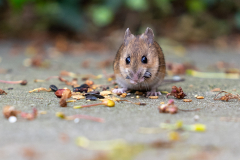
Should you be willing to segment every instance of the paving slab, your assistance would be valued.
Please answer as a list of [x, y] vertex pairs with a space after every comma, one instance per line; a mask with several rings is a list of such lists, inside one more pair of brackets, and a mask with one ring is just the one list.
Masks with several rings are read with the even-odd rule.
[[[160, 96], [159, 99], [150, 99], [143, 97], [133, 99], [129, 96], [125, 98], [134, 102], [144, 102], [148, 105], [140, 106], [125, 102], [121, 103], [116, 103], [116, 107], [108, 107], [98, 106], [90, 108], [73, 109], [73, 106], [78, 105], [94, 103], [82, 100], [72, 103], [68, 103], [68, 107], [63, 108], [59, 106], [59, 99], [51, 92], [27, 93], [32, 89], [40, 87], [48, 88], [52, 83], [60, 88], [68, 87], [72, 88], [55, 79], [42, 83], [35, 83], [33, 79], [45, 79], [50, 76], [58, 75], [61, 70], [65, 70], [81, 74], [92, 74], [96, 75], [103, 74], [101, 69], [96, 65], [101, 61], [108, 58], [114, 57], [115, 51], [108, 54], [96, 54], [66, 55], [49, 60], [51, 65], [49, 69], [29, 67], [23, 67], [23, 61], [27, 58], [24, 54], [12, 55], [8, 53], [13, 45], [11, 42], [0, 42], [0, 55], [2, 59], [0, 64], [0, 68], [11, 69], [10, 73], [0, 75], [0, 80], [19, 80], [26, 79], [29, 83], [25, 86], [0, 83], [0, 88], [6, 91], [8, 95], [0, 95], [0, 105], [1, 109], [7, 105], [12, 105], [18, 110], [30, 112], [34, 106], [40, 111], [46, 111], [47, 114], [38, 116], [35, 120], [29, 121], [19, 118], [16, 123], [10, 123], [1, 113], [0, 118], [0, 154], [0, 159], [57, 159], [61, 160], [68, 159], [90, 159], [95, 157], [100, 151], [87, 150], [77, 146], [75, 143], [77, 136], [83, 136], [91, 140], [101, 140], [124, 139], [130, 144], [141, 143], [146, 144], [160, 140], [165, 141], [169, 140], [168, 136], [169, 132], [164, 130], [156, 134], [144, 134], [139, 132], [139, 127], [159, 127], [160, 123], [168, 121], [172, 123], [181, 120], [186, 124], [192, 124], [196, 123], [193, 116], [198, 115], [200, 119], [196, 122], [205, 124], [207, 128], [206, 132], [183, 132], [184, 137], [170, 148], [154, 148], [145, 150], [137, 155], [134, 159], [142, 160], [147, 159], [226, 159], [240, 159], [239, 139], [240, 125], [240, 121], [222, 121], [220, 117], [240, 118], [240, 102], [236, 100], [231, 100], [230, 102], [214, 101], [215, 92], [211, 92], [211, 87], [218, 87], [224, 90], [234, 93], [240, 93], [240, 85], [239, 80], [194, 78], [190, 76], [182, 76], [186, 81], [170, 84], [163, 84], [158, 90], [170, 92], [172, 85], [181, 86], [189, 99], [194, 101], [187, 103], [174, 98], [175, 103], [179, 108], [188, 110], [192, 109], [201, 108], [199, 111], [189, 112], [180, 111], [175, 115], [159, 113], [157, 107], [162, 102], [167, 102], [168, 100], [165, 95]], [[208, 47], [200, 47], [196, 48], [187, 48], [186, 56], [181, 56], [171, 53], [165, 53], [166, 61], [179, 62], [191, 61], [201, 70], [206, 70], [208, 66], [220, 60], [234, 64], [239, 68], [240, 54], [236, 51], [222, 51], [206, 48]], [[56, 112], [63, 112], [67, 115], [82, 114], [104, 118], [106, 123], [100, 123], [87, 120], [81, 120], [77, 123], [60, 119], [55, 116]], [[90, 59], [91, 63], [90, 68], [84, 69], [80, 65], [85, 59]], [[97, 84], [109, 84], [104, 77], [103, 79], [93, 80]], [[203, 99], [196, 99], [194, 95], [200, 95], [206, 97]], [[113, 73], [112, 66], [106, 69], [107, 73]], [[72, 78], [66, 77], [70, 81]], [[85, 82], [80, 80], [80, 84]], [[13, 90], [8, 90], [8, 88], [13, 88]], [[63, 141], [64, 136], [67, 140]], [[169, 75], [167, 78], [172, 79]]]

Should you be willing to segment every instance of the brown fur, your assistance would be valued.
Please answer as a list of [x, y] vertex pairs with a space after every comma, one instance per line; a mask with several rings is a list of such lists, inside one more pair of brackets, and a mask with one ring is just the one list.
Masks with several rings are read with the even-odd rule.
[[[130, 35], [132, 36], [126, 40], [128, 40], [128, 41], [122, 44], [119, 49], [116, 55], [114, 62], [114, 72], [116, 76], [117, 77], [121, 76], [119, 77], [125, 78], [130, 73], [126, 73], [126, 70], [135, 73], [140, 70], [144, 70], [141, 72], [139, 77], [143, 76], [143, 75], [146, 71], [150, 71], [152, 75], [150, 78], [146, 78], [144, 82], [145, 82], [150, 85], [151, 84], [150, 88], [149, 89], [155, 86], [155, 83], [157, 88], [159, 81], [162, 81], [166, 73], [165, 61], [163, 53], [161, 48], [156, 41], [150, 41], [148, 35], [144, 34], [141, 35], [137, 36]], [[133, 85], [132, 88], [130, 83], [129, 82], [129, 86], [126, 88], [132, 89], [130, 88], [137, 89], [143, 89], [143, 84], [138, 86], [138, 87]], [[142, 63], [141, 60], [142, 56], [146, 56], [148, 60], [147, 64]], [[126, 64], [126, 59], [129, 55], [131, 58], [131, 60], [130, 64]], [[127, 78], [126, 80], [127, 84], [129, 81]]]

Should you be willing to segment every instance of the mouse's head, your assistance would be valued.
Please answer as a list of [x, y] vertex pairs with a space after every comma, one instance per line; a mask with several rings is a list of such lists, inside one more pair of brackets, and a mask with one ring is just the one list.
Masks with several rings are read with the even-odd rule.
[[128, 27], [125, 33], [124, 40], [124, 46], [122, 54], [120, 60], [120, 69], [122, 76], [128, 80], [129, 80], [129, 82], [133, 84], [137, 84], [146, 81], [151, 81], [156, 74], [157, 74], [159, 66], [158, 52], [155, 50], [157, 49], [154, 45], [154, 35], [152, 29], [148, 28], [146, 30], [143, 34], [136, 36], [132, 35]]

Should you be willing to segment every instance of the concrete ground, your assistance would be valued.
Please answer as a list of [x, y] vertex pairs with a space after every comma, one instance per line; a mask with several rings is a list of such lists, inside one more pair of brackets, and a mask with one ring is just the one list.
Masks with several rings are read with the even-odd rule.
[[[72, 56], [68, 55], [56, 58], [50, 60], [51, 65], [50, 69], [28, 67], [24, 67], [22, 63], [26, 57], [22, 54], [14, 56], [9, 53], [13, 44], [9, 42], [0, 42], [0, 54], [2, 61], [0, 64], [0, 68], [8, 69], [12, 69], [12, 72], [5, 74], [0, 74], [0, 80], [20, 80], [25, 79], [29, 81], [25, 87], [17, 84], [6, 84], [0, 83], [0, 88], [6, 91], [9, 94], [0, 96], [0, 104], [1, 108], [7, 105], [12, 105], [18, 110], [31, 112], [34, 105], [39, 111], [46, 111], [47, 114], [38, 116], [35, 120], [29, 121], [19, 118], [16, 123], [10, 123], [1, 113], [0, 134], [0, 159], [8, 160], [15, 159], [56, 159], [60, 160], [69, 159], [94, 159], [99, 151], [88, 150], [77, 146], [74, 142], [78, 136], [84, 136], [91, 140], [101, 140], [124, 139], [131, 144], [140, 143], [146, 144], [160, 140], [165, 141], [169, 140], [168, 135], [170, 131], [162, 130], [155, 134], [144, 134], [139, 132], [139, 127], [159, 127], [160, 123], [168, 121], [174, 124], [177, 120], [181, 120], [186, 124], [195, 124], [194, 116], [198, 114], [199, 118], [198, 123], [205, 124], [207, 128], [206, 132], [201, 133], [195, 132], [181, 132], [182, 140], [175, 142], [171, 148], [152, 148], [145, 150], [133, 158], [138, 160], [153, 159], [168, 159], [172, 160], [201, 159], [240, 159], [240, 138], [239, 134], [240, 130], [240, 103], [236, 99], [229, 102], [213, 101], [216, 92], [211, 92], [211, 87], [219, 87], [224, 90], [234, 93], [240, 93], [240, 85], [239, 80], [194, 78], [189, 76], [182, 76], [186, 81], [173, 84], [163, 84], [158, 90], [171, 92], [171, 85], [181, 86], [188, 97], [194, 101], [188, 103], [174, 99], [177, 106], [182, 109], [189, 109], [202, 108], [200, 111], [188, 112], [180, 111], [175, 115], [159, 113], [157, 109], [161, 102], [168, 102], [167, 98], [163, 95], [156, 99], [151, 99], [140, 97], [139, 99], [127, 97], [126, 99], [137, 102], [146, 102], [147, 106], [139, 106], [126, 102], [120, 103], [116, 103], [115, 107], [111, 108], [100, 106], [90, 108], [72, 109], [76, 105], [95, 103], [82, 100], [73, 103], [69, 103], [67, 108], [63, 108], [59, 106], [59, 99], [51, 92], [28, 93], [29, 90], [40, 87], [48, 88], [52, 83], [61, 88], [65, 87], [72, 88], [55, 79], [42, 83], [35, 83], [33, 79], [44, 79], [50, 76], [58, 75], [62, 69], [69, 71], [82, 74], [102, 74], [102, 70], [95, 66], [99, 62], [110, 57], [114, 57], [115, 53], [102, 55], [88, 54], [77, 56]], [[227, 50], [223, 51], [211, 49], [204, 47], [188, 48], [184, 57], [177, 55], [170, 51], [165, 52], [166, 60], [173, 62], [181, 62], [190, 61], [203, 71], [207, 71], [208, 66], [220, 60], [232, 63], [239, 67], [240, 56], [238, 52]], [[106, 123], [100, 123], [87, 120], [80, 120], [79, 124], [72, 121], [62, 120], [56, 117], [54, 113], [62, 111], [67, 115], [82, 114], [104, 118]], [[79, 66], [86, 59], [91, 59], [91, 67], [86, 69]], [[108, 84], [106, 79], [93, 80], [97, 84]], [[234, 121], [222, 121], [220, 117], [239, 118]], [[206, 97], [203, 99], [196, 99], [194, 95], [200, 95]], [[107, 73], [113, 73], [112, 68], [107, 68]], [[79, 79], [81, 85], [84, 82]], [[13, 90], [8, 90], [8, 88], [13, 88]], [[70, 80], [71, 78], [65, 77]]]

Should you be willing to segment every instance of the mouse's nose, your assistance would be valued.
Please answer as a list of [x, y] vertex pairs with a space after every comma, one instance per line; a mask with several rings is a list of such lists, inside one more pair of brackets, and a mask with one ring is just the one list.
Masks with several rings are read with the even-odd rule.
[[132, 80], [137, 82], [139, 79], [138, 73], [136, 73], [132, 75]]

